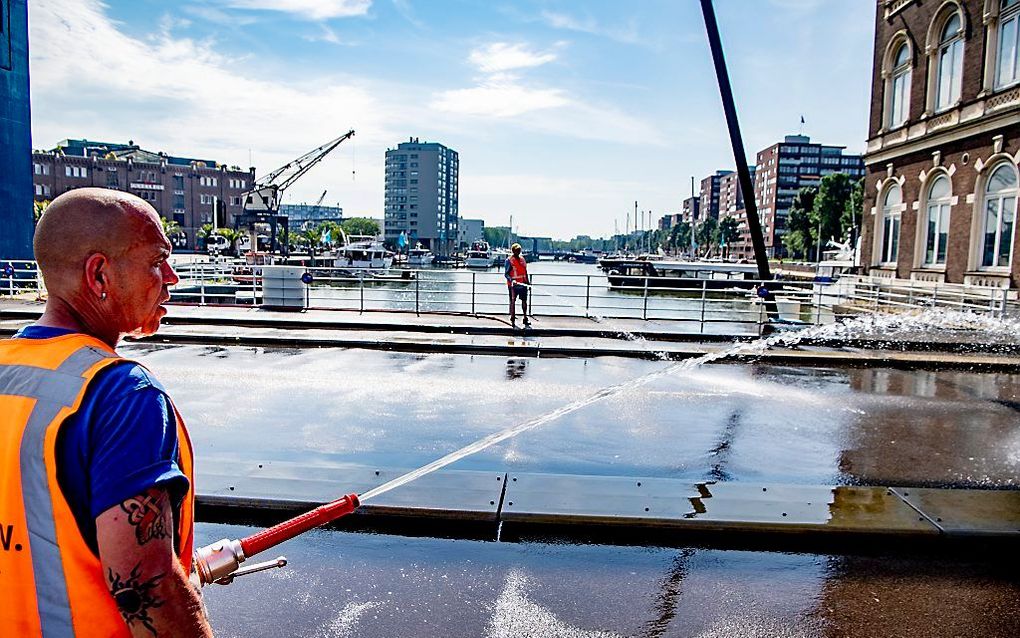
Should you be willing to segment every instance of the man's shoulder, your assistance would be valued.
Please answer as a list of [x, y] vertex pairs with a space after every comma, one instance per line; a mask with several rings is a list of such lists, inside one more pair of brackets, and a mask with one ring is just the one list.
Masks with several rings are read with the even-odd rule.
[[135, 361], [125, 359], [110, 366], [99, 374], [93, 386], [92, 391], [97, 394], [104, 394], [112, 396], [122, 396], [137, 393], [142, 393], [153, 390], [165, 395], [165, 388], [149, 370]]

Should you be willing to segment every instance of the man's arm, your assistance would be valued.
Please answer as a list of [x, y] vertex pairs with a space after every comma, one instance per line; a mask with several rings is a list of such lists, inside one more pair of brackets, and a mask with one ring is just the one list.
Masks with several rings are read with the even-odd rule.
[[96, 518], [98, 548], [104, 576], [119, 610], [133, 636], [150, 638], [156, 636], [212, 637], [212, 631], [205, 617], [201, 600], [174, 553], [174, 521], [169, 495], [165, 489], [153, 487], [108, 509]]
[[505, 261], [504, 273], [505, 277], [508, 282], [511, 280], [512, 271], [512, 267], [509, 257]]

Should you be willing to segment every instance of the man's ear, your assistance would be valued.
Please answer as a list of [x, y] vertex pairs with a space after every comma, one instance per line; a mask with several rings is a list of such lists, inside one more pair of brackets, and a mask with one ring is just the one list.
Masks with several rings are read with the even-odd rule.
[[110, 263], [105, 254], [96, 252], [91, 254], [86, 258], [84, 266], [84, 281], [85, 289], [97, 298], [103, 298], [104, 293], [108, 292], [109, 282]]

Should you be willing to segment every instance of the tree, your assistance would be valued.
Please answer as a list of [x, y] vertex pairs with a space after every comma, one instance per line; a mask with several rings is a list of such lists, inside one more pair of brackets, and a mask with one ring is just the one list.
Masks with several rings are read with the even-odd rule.
[[179, 222], [162, 217], [160, 217], [161, 222], [164, 233], [167, 237], [170, 237], [181, 234], [183, 232]]
[[841, 237], [846, 237], [850, 242], [851, 249], [854, 248], [860, 229], [863, 210], [864, 190], [864, 179], [862, 178], [854, 184], [840, 220], [841, 232]]
[[710, 254], [713, 247], [718, 245], [719, 229], [719, 223], [714, 217], [706, 217], [698, 226], [695, 232], [695, 237], [700, 249], [701, 253], [706, 256]]
[[731, 216], [727, 216], [720, 221], [719, 226], [719, 237], [720, 243], [724, 245], [726, 249], [728, 255], [729, 247], [736, 242], [740, 238], [737, 220]]
[[[509, 227], [485, 227], [483, 230], [484, 240], [492, 246], [497, 247], [503, 247], [507, 246], [507, 240], [509, 236]], [[569, 242], [562, 242], [560, 249], [566, 249]], [[472, 242], [481, 238], [476, 237], [469, 237], [467, 242]]]
[[783, 241], [785, 247], [794, 256], [804, 258], [813, 242], [814, 232], [810, 219], [817, 193], [817, 189], [813, 187], [805, 187], [800, 189], [794, 197], [793, 201], [786, 220], [786, 226], [787, 232]]
[[43, 201], [37, 201], [33, 203], [33, 214], [35, 223], [37, 223], [48, 206], [49, 206], [50, 202], [48, 199]]
[[379, 224], [374, 220], [363, 217], [353, 217], [342, 221], [341, 226], [347, 235], [362, 235], [377, 236], [379, 233]]
[[839, 238], [843, 236], [841, 221], [850, 199], [854, 184], [849, 176], [844, 173], [835, 173], [822, 177], [810, 216], [811, 225], [816, 229], [813, 239], [816, 246], [815, 260], [821, 260], [821, 251], [825, 249], [827, 241], [831, 238]]
[[670, 232], [670, 242], [673, 246], [673, 253], [674, 255], [681, 251], [686, 252], [691, 246], [691, 224], [688, 222], [679, 222]]

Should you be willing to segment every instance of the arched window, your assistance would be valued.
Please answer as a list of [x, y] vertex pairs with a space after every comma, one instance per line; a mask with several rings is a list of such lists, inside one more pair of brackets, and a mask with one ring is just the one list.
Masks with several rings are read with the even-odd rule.
[[960, 97], [962, 79], [963, 47], [963, 26], [959, 13], [955, 12], [950, 15], [943, 27], [939, 41], [936, 84], [937, 89], [936, 100], [936, 110], [943, 110], [956, 104]]
[[985, 208], [981, 266], [986, 267], [1009, 267], [1012, 259], [1012, 248], [1017, 208], [1018, 190], [1018, 179], [1016, 169], [1008, 163], [1001, 163], [990, 175], [985, 190]]
[[995, 89], [1005, 87], [1020, 81], [1020, 0], [1001, 0], [999, 19], [998, 44], [996, 59]]
[[925, 234], [925, 251], [923, 263], [927, 266], [946, 264], [946, 248], [948, 235], [951, 203], [951, 189], [949, 181], [945, 176], [939, 176], [932, 184], [928, 192]]
[[900, 187], [894, 184], [886, 192], [882, 207], [881, 246], [879, 261], [884, 264], [893, 264], [897, 261], [901, 215], [902, 193]]
[[892, 75], [890, 83], [891, 93], [888, 115], [888, 127], [893, 128], [898, 127], [906, 122], [909, 116], [909, 104], [911, 84], [911, 59], [908, 45], [904, 42], [899, 46], [894, 57]]

